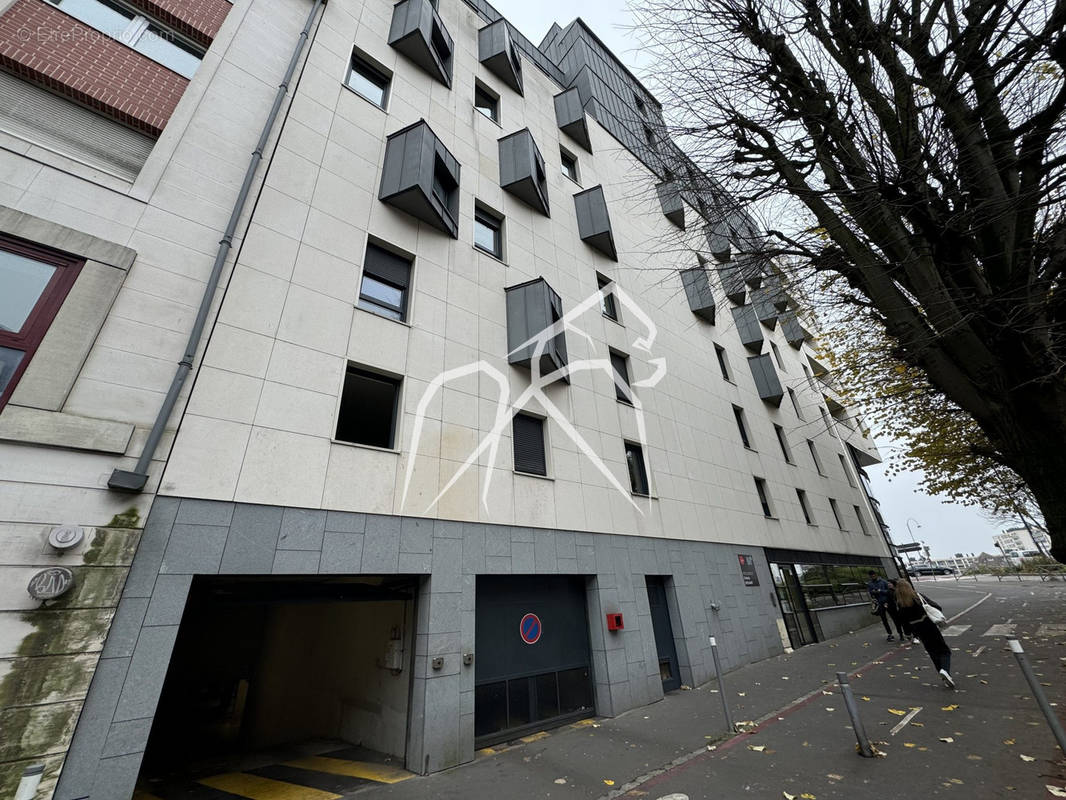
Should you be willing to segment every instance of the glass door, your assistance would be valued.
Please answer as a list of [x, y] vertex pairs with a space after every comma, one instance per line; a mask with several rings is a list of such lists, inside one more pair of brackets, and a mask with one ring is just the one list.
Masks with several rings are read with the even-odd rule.
[[803, 593], [794, 565], [771, 563], [770, 567], [779, 604], [792, 647], [796, 648], [817, 642], [818, 638]]

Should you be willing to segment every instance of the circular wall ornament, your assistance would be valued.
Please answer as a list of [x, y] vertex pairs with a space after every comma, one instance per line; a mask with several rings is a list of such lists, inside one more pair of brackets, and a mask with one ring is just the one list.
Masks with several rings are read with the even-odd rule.
[[65, 567], [54, 567], [42, 570], [34, 575], [29, 582], [27, 589], [32, 598], [39, 600], [51, 600], [60, 597], [70, 589], [74, 581], [73, 573]]
[[83, 528], [79, 526], [69, 525], [54, 527], [49, 534], [48, 539], [49, 544], [54, 548], [61, 551], [71, 549], [77, 546], [84, 540], [85, 532]]

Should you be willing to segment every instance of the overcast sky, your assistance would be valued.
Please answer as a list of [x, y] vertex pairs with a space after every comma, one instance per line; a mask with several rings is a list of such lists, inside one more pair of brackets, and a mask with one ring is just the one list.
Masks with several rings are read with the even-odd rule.
[[[1003, 527], [987, 521], [974, 509], [948, 503], [922, 493], [916, 488], [920, 478], [914, 474], [897, 476], [888, 482], [881, 467], [873, 467], [868, 470], [873, 482], [873, 488], [897, 544], [912, 541], [908, 520], [915, 539], [928, 544], [934, 557], [945, 557], [960, 552], [995, 552], [991, 536]], [[624, 0], [565, 0], [492, 0], [494, 6], [531, 41], [538, 44], [554, 21], [564, 27], [578, 14], [638, 77], [643, 77], [641, 67], [650, 67], [650, 62], [638, 52], [637, 43], [627, 29], [633, 23]], [[894, 445], [890, 440], [878, 439], [883, 456], [887, 457]]]

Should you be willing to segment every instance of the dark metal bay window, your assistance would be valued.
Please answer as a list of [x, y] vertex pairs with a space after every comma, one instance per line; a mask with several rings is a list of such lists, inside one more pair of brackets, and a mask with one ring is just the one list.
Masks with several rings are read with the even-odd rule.
[[612, 229], [602, 185], [598, 185], [574, 195], [579, 235], [581, 239], [614, 261], [618, 260]]
[[519, 412], [513, 419], [513, 435], [514, 469], [519, 472], [543, 476], [547, 475], [547, 465], [544, 436], [544, 419]]
[[500, 181], [501, 187], [544, 215], [550, 215], [546, 173], [543, 158], [528, 128], [499, 139]]
[[452, 82], [453, 42], [433, 4], [428, 0], [400, 0], [394, 7], [388, 43], [446, 86], [450, 87]]
[[81, 261], [15, 240], [0, 238], [0, 409], [8, 401], [19, 379], [42, 340], [83, 265]]
[[625, 452], [627, 468], [630, 480], [632, 494], [646, 496], [650, 495], [650, 491], [647, 470], [641, 445], [626, 441], [625, 446]]
[[592, 149], [589, 131], [584, 108], [577, 87], [572, 87], [554, 96], [554, 102], [558, 127], [574, 141], [591, 153]]
[[369, 242], [365, 255], [358, 307], [376, 314], [400, 321], [406, 321], [411, 269], [411, 260]]
[[521, 59], [517, 49], [511, 38], [507, 22], [502, 18], [478, 30], [478, 58], [481, 63], [520, 95], [523, 95], [523, 81]]
[[506, 293], [508, 362], [513, 365], [530, 368], [539, 348], [539, 372], [542, 377], [558, 372], [558, 379], [569, 383], [569, 376], [565, 369], [568, 362], [565, 333], [560, 327], [553, 337], [551, 332], [563, 316], [561, 298], [542, 277], [504, 289]]
[[353, 50], [349, 72], [346, 81], [346, 85], [365, 99], [383, 109], [386, 108], [391, 77], [387, 70], [373, 62], [365, 55], [356, 50]]
[[423, 119], [390, 135], [387, 140], [378, 199], [429, 224], [453, 237], [458, 238], [459, 189], [460, 165]]

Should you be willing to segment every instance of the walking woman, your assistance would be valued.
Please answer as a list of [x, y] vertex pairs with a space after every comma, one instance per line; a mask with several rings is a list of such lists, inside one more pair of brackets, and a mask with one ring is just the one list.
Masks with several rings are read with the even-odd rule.
[[906, 580], [899, 580], [895, 589], [895, 599], [899, 615], [912, 633], [919, 638], [929, 655], [942, 680], [948, 688], [955, 689], [955, 683], [950, 673], [951, 652], [936, 624], [929, 619], [925, 612], [922, 601], [911, 585]]

